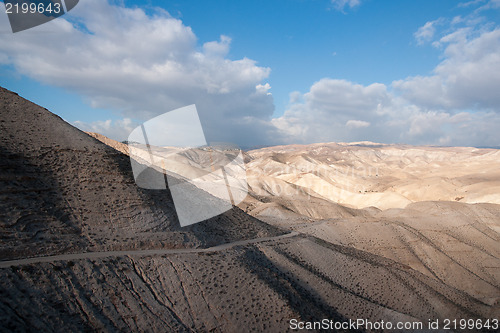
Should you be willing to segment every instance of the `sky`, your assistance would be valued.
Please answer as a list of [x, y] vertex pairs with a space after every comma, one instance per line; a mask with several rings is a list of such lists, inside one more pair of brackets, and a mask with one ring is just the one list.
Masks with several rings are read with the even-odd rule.
[[231, 142], [247, 148], [265, 145], [364, 141], [426, 145], [500, 147], [500, 0], [451, 1], [367, 0], [180, 1], [130, 1], [82, 0], [71, 12], [44, 25], [12, 34], [6, 13], [0, 13], [0, 85], [48, 109], [82, 130], [98, 132], [121, 141], [143, 122], [174, 109], [195, 104], [208, 142]]

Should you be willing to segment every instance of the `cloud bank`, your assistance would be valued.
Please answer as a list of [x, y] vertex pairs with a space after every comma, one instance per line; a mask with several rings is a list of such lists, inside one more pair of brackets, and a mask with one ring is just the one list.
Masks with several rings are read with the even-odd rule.
[[[241, 144], [253, 138], [266, 140], [261, 129], [270, 118], [274, 110], [273, 98], [269, 92], [270, 86], [263, 81], [269, 76], [270, 68], [258, 66], [256, 61], [246, 58], [235, 60], [228, 59], [231, 38], [222, 35], [218, 41], [207, 42], [200, 46], [192, 29], [162, 10], [156, 10], [154, 15], [147, 15], [142, 9], [111, 5], [105, 1], [87, 0], [80, 3], [71, 13], [69, 20], [58, 19], [37, 28], [16, 34], [0, 34], [0, 53], [4, 63], [13, 65], [18, 72], [42, 82], [72, 90], [86, 97], [91, 106], [119, 110], [124, 117], [140, 121], [186, 105], [197, 104], [208, 141], [237, 141]], [[104, 134], [117, 133], [118, 129], [112, 129], [112, 125], [122, 126], [124, 122], [85, 124], [81, 122], [76, 124], [87, 129], [104, 129]], [[41, 32], [50, 29], [40, 38]], [[259, 127], [259, 133], [254, 132]]]
[[[376, 142], [473, 146], [500, 146], [500, 95], [497, 90], [500, 85], [500, 28], [486, 24], [480, 25], [481, 20], [476, 11], [468, 17], [449, 20], [441, 18], [426, 23], [413, 34], [418, 45], [430, 44], [442, 50], [443, 59], [428, 76], [414, 76], [395, 81], [388, 85], [377, 83], [365, 86], [343, 80], [324, 78], [313, 84], [308, 92], [302, 94], [295, 91], [290, 97], [290, 106], [282, 116], [271, 121], [283, 136], [283, 141], [303, 143], [337, 141], [358, 141], [367, 140]], [[493, 5], [482, 1], [480, 8]]]
[[[75, 122], [78, 127], [123, 140], [138, 123], [168, 111], [196, 103], [208, 141], [233, 142], [245, 147], [260, 145], [338, 141], [370, 141], [392, 143], [492, 146], [500, 146], [500, 93], [500, 28], [483, 22], [479, 14], [496, 6], [497, 2], [480, 1], [470, 17], [440, 18], [426, 23], [413, 34], [417, 45], [437, 47], [442, 53], [442, 60], [429, 75], [407, 77], [388, 84], [376, 83], [364, 85], [336, 78], [320, 78], [305, 92], [291, 92], [288, 107], [282, 116], [272, 118], [274, 104], [268, 79], [271, 68], [259, 66], [256, 61], [246, 58], [234, 60], [229, 58], [231, 39], [223, 35], [217, 40], [200, 44], [192, 29], [159, 8], [151, 15], [138, 8], [128, 8], [96, 0], [87, 0], [79, 4], [67, 19], [58, 19], [37, 28], [16, 34], [0, 34], [0, 64], [13, 66], [19, 72], [41, 82], [69, 89], [85, 97], [91, 106], [117, 110], [122, 114], [122, 120], [104, 120], [91, 123]], [[359, 6], [359, 0], [331, 1], [339, 10]]]

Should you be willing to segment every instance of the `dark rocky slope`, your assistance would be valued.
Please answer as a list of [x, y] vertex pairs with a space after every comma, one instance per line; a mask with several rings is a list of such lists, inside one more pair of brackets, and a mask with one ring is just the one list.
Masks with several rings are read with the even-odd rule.
[[128, 157], [75, 128], [47, 110], [24, 99], [5, 89], [0, 89], [0, 259], [79, 251], [126, 248], [153, 247], [180, 247], [209, 246], [238, 239], [274, 235], [281, 232], [249, 216], [236, 208], [220, 216], [186, 228], [179, 228], [172, 201], [168, 191], [143, 190], [135, 185]]

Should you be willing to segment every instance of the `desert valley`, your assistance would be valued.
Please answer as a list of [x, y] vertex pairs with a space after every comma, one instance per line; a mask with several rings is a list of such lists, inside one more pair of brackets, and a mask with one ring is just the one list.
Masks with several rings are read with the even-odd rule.
[[169, 190], [146, 190], [136, 186], [130, 164], [128, 145], [94, 133], [84, 133], [42, 107], [29, 102], [13, 92], [0, 87], [0, 321], [1, 331], [30, 331], [275, 332], [292, 331], [289, 321], [314, 322], [327, 318], [341, 323], [362, 318], [374, 322], [421, 322], [468, 319], [483, 320], [500, 319], [500, 151], [496, 149], [394, 145], [367, 142], [277, 146], [243, 152], [249, 191], [244, 200], [227, 212], [197, 224], [181, 228]]

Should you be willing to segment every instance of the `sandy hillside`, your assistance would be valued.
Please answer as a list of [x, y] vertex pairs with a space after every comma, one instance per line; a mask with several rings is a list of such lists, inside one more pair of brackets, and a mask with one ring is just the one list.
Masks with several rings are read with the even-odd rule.
[[247, 175], [252, 194], [260, 196], [292, 196], [296, 198], [306, 195], [315, 197], [355, 208], [376, 207], [381, 209], [402, 208], [413, 202], [428, 201], [457, 201], [467, 203], [493, 203], [500, 204], [500, 151], [492, 149], [427, 147], [384, 145], [369, 143], [354, 143], [348, 144], [327, 143], [302, 146], [298, 145], [271, 147], [247, 152], [252, 159], [247, 165]]
[[[191, 228], [180, 228], [170, 195], [167, 191], [144, 190], [135, 185], [128, 157], [75, 128], [47, 110], [23, 99], [11, 92], [1, 88], [0, 103], [1, 118], [0, 125], [0, 169], [1, 173], [0, 234], [3, 238], [0, 244], [0, 258], [11, 258], [17, 256], [49, 254], [71, 251], [127, 248], [144, 246], [157, 247], [178, 247], [212, 245], [224, 241], [259, 235], [273, 235], [279, 232], [251, 217], [236, 208], [223, 215]], [[241, 223], [236, 234], [233, 226]], [[205, 231], [215, 232], [208, 238]]]
[[[272, 147], [248, 152], [245, 157], [250, 193], [240, 207], [251, 214], [271, 224], [313, 236], [332, 244], [356, 249], [391, 260], [421, 273], [429, 278], [438, 280], [492, 308], [490, 313], [498, 313], [500, 301], [500, 254], [498, 244], [500, 240], [500, 205], [495, 204], [498, 199], [498, 151], [489, 149], [393, 146], [362, 142], [362, 143]], [[183, 161], [187, 169], [193, 166]], [[467, 204], [466, 201], [485, 203]]]
[[[430, 319], [491, 318], [500, 316], [498, 262], [499, 205], [424, 202], [384, 211], [375, 208], [357, 209], [341, 205], [309, 188], [301, 196], [273, 195], [271, 185], [278, 181], [292, 191], [305, 188], [270, 172], [264, 179], [268, 182], [262, 195], [252, 192], [241, 207], [269, 223], [258, 220], [236, 207], [221, 215], [186, 228], [179, 227], [169, 190], [144, 190], [136, 186], [131, 171], [129, 157], [116, 150], [76, 129], [48, 111], [4, 89], [0, 90], [0, 331], [83, 331], [214, 332], [288, 332], [290, 319], [315, 321], [327, 318], [337, 321], [362, 318], [374, 321], [426, 322]], [[250, 166], [259, 159], [246, 156]], [[275, 155], [278, 165], [288, 161]], [[312, 158], [306, 157], [297, 161], [317, 162]]]
[[101, 134], [93, 132], [85, 132], [85, 133], [94, 138], [122, 153], [126, 155], [130, 154], [129, 153], [128, 145], [109, 138]]
[[269, 223], [310, 235], [334, 244], [350, 247], [392, 260], [422, 273], [430, 278], [440, 281], [494, 308], [493, 313], [500, 313], [500, 172], [500, 151], [491, 149], [398, 146], [367, 143], [340, 144], [331, 143], [305, 146], [288, 146], [272, 147], [248, 152], [252, 159], [247, 165], [250, 194], [247, 198], [245, 210]]

